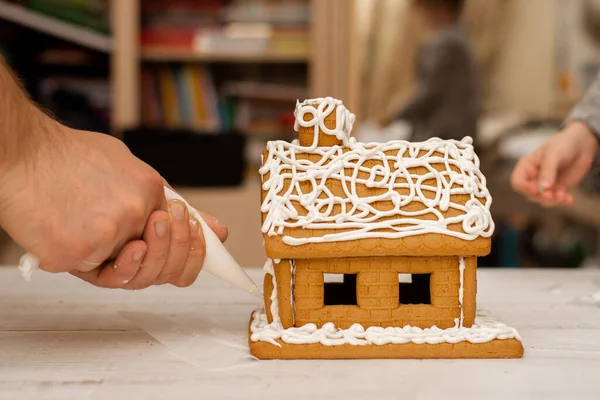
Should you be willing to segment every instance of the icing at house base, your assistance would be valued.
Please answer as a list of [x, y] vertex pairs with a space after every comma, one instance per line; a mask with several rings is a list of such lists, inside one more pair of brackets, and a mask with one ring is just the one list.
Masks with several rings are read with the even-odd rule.
[[263, 310], [258, 310], [254, 312], [250, 329], [252, 334], [250, 338], [253, 342], [264, 341], [279, 347], [281, 345], [275, 341], [279, 339], [288, 344], [308, 344], [319, 343], [325, 346], [333, 346], [346, 344], [355, 345], [378, 345], [395, 344], [399, 345], [408, 343], [421, 344], [432, 344], [469, 342], [475, 344], [487, 343], [494, 340], [521, 339], [516, 329], [502, 323], [488, 316], [478, 316], [471, 328], [458, 327], [443, 329], [435, 327], [422, 329], [418, 327], [370, 327], [366, 329], [359, 324], [354, 324], [348, 329], [338, 329], [332, 323], [328, 323], [319, 328], [314, 324], [308, 324], [298, 328], [283, 329], [279, 323], [268, 324], [266, 315]]

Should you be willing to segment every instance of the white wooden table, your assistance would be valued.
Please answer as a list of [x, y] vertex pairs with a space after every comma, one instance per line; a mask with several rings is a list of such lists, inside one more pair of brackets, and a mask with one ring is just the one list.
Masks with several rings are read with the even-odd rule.
[[[479, 304], [520, 330], [525, 342], [525, 358], [518, 360], [471, 360], [257, 361], [247, 354], [247, 326], [251, 309], [257, 305], [256, 300], [204, 274], [197, 284], [188, 289], [161, 287], [139, 292], [112, 291], [94, 288], [69, 276], [36, 273], [31, 283], [24, 282], [15, 268], [0, 268], [0, 399], [219, 399], [223, 398], [264, 399], [472, 399], [600, 399], [600, 306], [572, 300], [595, 293], [600, 287], [600, 271], [546, 271], [480, 270]], [[251, 273], [259, 281], [260, 269]]]

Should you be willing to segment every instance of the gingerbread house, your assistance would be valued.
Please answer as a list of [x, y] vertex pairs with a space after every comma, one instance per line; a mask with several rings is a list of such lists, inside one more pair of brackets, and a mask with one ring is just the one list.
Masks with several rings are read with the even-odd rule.
[[262, 227], [268, 259], [264, 283], [264, 309], [254, 313], [250, 325], [251, 353], [260, 358], [411, 358], [520, 357], [524, 350], [514, 329], [489, 318], [476, 316], [477, 257], [489, 254], [494, 225], [490, 212], [491, 198], [470, 138], [460, 141], [432, 139], [422, 143], [411, 143], [399, 140], [386, 143], [360, 143], [350, 136], [355, 117], [338, 99], [326, 98], [298, 102], [295, 113], [299, 139], [291, 143], [280, 141], [269, 142], [262, 163]]

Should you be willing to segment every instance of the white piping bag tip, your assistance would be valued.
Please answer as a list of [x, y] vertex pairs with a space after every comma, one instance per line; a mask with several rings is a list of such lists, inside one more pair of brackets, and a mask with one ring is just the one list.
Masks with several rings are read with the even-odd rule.
[[189, 205], [181, 196], [165, 186], [165, 197], [169, 200], [178, 200], [184, 202], [188, 209], [189, 214], [197, 219], [201, 225], [205, 240], [206, 252], [204, 263], [203, 270], [261, 299], [262, 297], [260, 290], [257, 286], [230, 254], [217, 236], [206, 223], [197, 210]]

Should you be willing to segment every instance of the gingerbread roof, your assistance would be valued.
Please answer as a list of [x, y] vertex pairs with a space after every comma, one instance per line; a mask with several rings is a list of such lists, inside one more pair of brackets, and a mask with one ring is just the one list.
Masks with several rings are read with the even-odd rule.
[[293, 142], [275, 141], [268, 143], [260, 171], [262, 178], [262, 227], [269, 258], [305, 258], [402, 255], [423, 256], [439, 255], [478, 256], [488, 254], [494, 225], [490, 212], [491, 198], [470, 138], [461, 141], [433, 139], [420, 143], [411, 143], [400, 140], [383, 143], [360, 143], [350, 137], [354, 116], [337, 100], [328, 98], [311, 100], [298, 104], [296, 110], [296, 126], [301, 138]]

